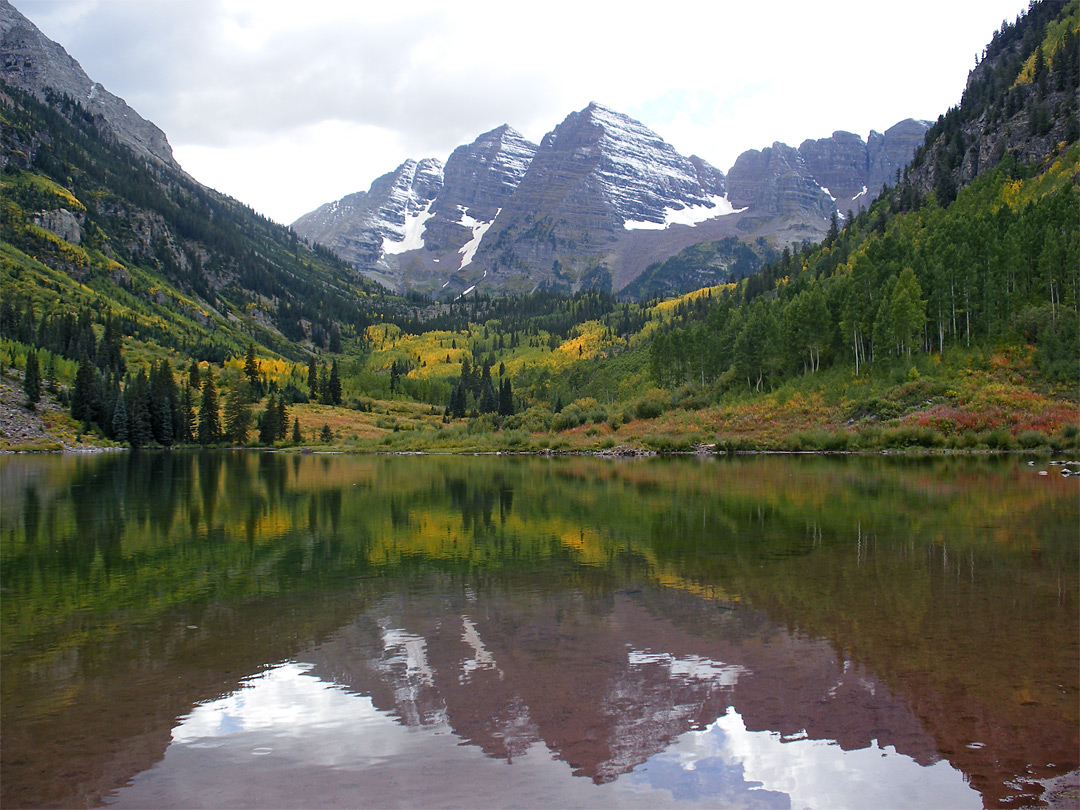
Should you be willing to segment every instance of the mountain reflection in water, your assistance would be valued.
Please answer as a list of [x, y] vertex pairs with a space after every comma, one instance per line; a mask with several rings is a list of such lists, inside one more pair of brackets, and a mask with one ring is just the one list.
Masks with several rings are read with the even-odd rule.
[[17, 806], [500, 806], [976, 807], [1035, 803], [1043, 780], [1077, 768], [1077, 503], [1075, 482], [1038, 476], [1016, 460], [742, 459], [616, 462], [587, 459], [360, 458], [178, 453], [99, 459], [8, 459], [0, 462], [5, 497], [0, 512], [4, 595], [2, 805]]

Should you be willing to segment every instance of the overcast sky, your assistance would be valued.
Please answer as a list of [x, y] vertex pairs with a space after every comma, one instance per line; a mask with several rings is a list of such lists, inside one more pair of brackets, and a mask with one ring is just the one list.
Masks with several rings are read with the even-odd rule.
[[642, 121], [685, 155], [696, 154], [726, 172], [742, 151], [781, 141], [793, 145], [843, 129], [865, 137], [908, 117], [934, 119], [959, 100], [969, 71], [997, 28], [1027, 8], [1027, 0], [907, 0], [901, 4], [855, 0], [764, 2], [716, 0], [642, 3], [544, 0], [538, 3], [425, 0], [12, 0], [19, 10], [81, 63], [86, 73], [166, 131], [177, 159], [192, 176], [284, 224], [322, 204], [361, 189], [408, 158], [448, 157], [452, 149], [505, 122], [536, 143], [570, 113], [596, 101]]

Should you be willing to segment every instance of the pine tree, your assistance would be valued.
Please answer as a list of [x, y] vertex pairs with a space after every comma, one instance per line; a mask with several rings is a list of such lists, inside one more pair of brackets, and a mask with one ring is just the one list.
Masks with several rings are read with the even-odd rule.
[[226, 440], [233, 444], [240, 445], [246, 444], [251, 422], [251, 411], [250, 406], [251, 396], [249, 383], [245, 381], [237, 381], [230, 392], [225, 406], [224, 421], [224, 432]]
[[163, 446], [171, 446], [175, 437], [174, 426], [178, 420], [175, 411], [177, 410], [175, 382], [170, 368], [166, 359], [162, 358], [159, 364], [152, 367], [150, 382], [150, 415], [154, 439]]
[[259, 440], [261, 444], [269, 446], [273, 444], [278, 437], [279, 425], [280, 423], [277, 398], [272, 395], [268, 398], [266, 407], [262, 415], [260, 422]]
[[151, 416], [150, 385], [145, 369], [140, 369], [135, 379], [124, 387], [124, 394], [129, 417], [128, 424], [128, 441], [134, 449], [152, 443], [154, 439]]
[[339, 374], [337, 360], [333, 359], [329, 377], [327, 384], [327, 396], [330, 405], [340, 405], [342, 398], [342, 387]]
[[303, 440], [298, 418], [294, 420], [291, 439], [293, 444], [296, 445], [301, 444]]
[[320, 438], [323, 443], [329, 443], [334, 440], [333, 433], [331, 429], [328, 424], [324, 424], [321, 430]]
[[180, 394], [178, 413], [178, 427], [175, 433], [175, 440], [182, 444], [192, 444], [195, 439], [196, 423], [194, 405], [193, 389], [188, 386], [184, 386]]
[[192, 389], [198, 391], [201, 387], [202, 383], [200, 377], [200, 370], [198, 361], [193, 359], [189, 368], [188, 379], [188, 386]]
[[112, 420], [112, 438], [116, 441], [122, 443], [127, 443], [129, 439], [129, 417], [126, 405], [126, 397], [122, 395], [117, 397]]
[[222, 434], [218, 406], [217, 394], [212, 371], [208, 369], [202, 389], [202, 396], [199, 412], [197, 437], [198, 443], [204, 446], [220, 442]]
[[464, 384], [460, 382], [452, 388], [450, 400], [448, 407], [449, 415], [453, 418], [464, 418], [466, 411], [466, 396]]
[[515, 410], [510, 379], [505, 377], [500, 383], [499, 404], [499, 416], [510, 416], [514, 415]]
[[313, 356], [309, 359], [308, 368], [308, 376], [307, 381], [311, 399], [316, 400], [319, 393], [319, 372], [315, 357]]
[[54, 395], [57, 393], [56, 378], [55, 354], [51, 351], [46, 364], [44, 376], [48, 391]]
[[497, 412], [499, 408], [499, 400], [495, 393], [489, 378], [483, 390], [480, 406], [481, 413], [488, 414]]
[[27, 353], [23, 389], [26, 396], [25, 405], [30, 410], [35, 410], [41, 394], [41, 382], [37, 352], [32, 350]]
[[284, 441], [288, 435], [288, 411], [284, 396], [279, 396], [275, 427], [275, 438]]
[[256, 391], [259, 384], [259, 374], [255, 356], [255, 348], [253, 343], [249, 342], [245, 359], [244, 372], [252, 391]]
[[94, 365], [85, 356], [80, 359], [77, 369], [71, 397], [71, 414], [74, 419], [81, 422], [87, 422], [91, 417], [91, 411], [95, 378], [97, 371]]

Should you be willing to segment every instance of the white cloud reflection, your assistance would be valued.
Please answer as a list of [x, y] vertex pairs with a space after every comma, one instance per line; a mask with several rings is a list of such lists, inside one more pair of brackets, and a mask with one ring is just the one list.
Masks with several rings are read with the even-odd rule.
[[[286, 791], [293, 773], [307, 773], [313, 783], [332, 773], [345, 778], [390, 781], [391, 795], [402, 801], [426, 795], [434, 806], [471, 796], [477, 806], [500, 806], [514, 797], [527, 801], [582, 806], [717, 806], [835, 810], [868, 808], [981, 807], [981, 797], [946, 760], [925, 768], [889, 746], [847, 751], [827, 741], [804, 739], [783, 741], [777, 733], [749, 731], [733, 707], [704, 730], [688, 732], [632, 772], [602, 786], [572, 775], [568, 767], [536, 745], [511, 765], [486, 757], [473, 746], [462, 746], [447, 725], [408, 728], [373, 705], [371, 699], [318, 679], [304, 663], [286, 663], [246, 680], [238, 691], [196, 707], [172, 732], [173, 747], [193, 751], [219, 749], [199, 765], [190, 790], [198, 790], [201, 778], [240, 791], [251, 777], [282, 781]], [[186, 781], [169, 772], [184, 758], [167, 756], [146, 778], [148, 784], [176, 785]], [[721, 667], [697, 665], [685, 674], [693, 678], [712, 677], [734, 681]], [[133, 792], [120, 805], [135, 803], [152, 794]], [[277, 769], [278, 776], [268, 777], [266, 768]], [[327, 782], [327, 791], [337, 790], [336, 782]], [[510, 780], [504, 767], [515, 768]]]

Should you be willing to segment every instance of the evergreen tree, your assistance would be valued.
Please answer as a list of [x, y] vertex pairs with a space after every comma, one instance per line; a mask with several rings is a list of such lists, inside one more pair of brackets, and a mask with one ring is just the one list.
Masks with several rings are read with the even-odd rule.
[[230, 392], [224, 410], [224, 431], [225, 439], [233, 444], [240, 445], [246, 444], [252, 417], [250, 405], [251, 399], [250, 386], [247, 381], [237, 381]]
[[26, 396], [25, 405], [30, 410], [35, 410], [41, 395], [41, 382], [37, 352], [31, 349], [27, 355], [25, 369], [23, 389]]
[[150, 383], [150, 411], [151, 423], [154, 440], [163, 446], [169, 446], [173, 444], [175, 433], [175, 426], [178, 421], [177, 414], [177, 395], [175, 383], [167, 360], [162, 358], [158, 364], [152, 367]]
[[275, 433], [276, 438], [283, 441], [287, 438], [289, 425], [287, 405], [284, 396], [279, 396], [277, 412], [276, 416]]
[[253, 343], [249, 342], [244, 365], [244, 372], [252, 392], [257, 391], [259, 384], [259, 374], [255, 354], [255, 348]]
[[499, 407], [499, 400], [495, 393], [492, 385], [489, 379], [481, 397], [480, 409], [482, 414], [497, 413]]
[[50, 393], [54, 395], [57, 393], [56, 378], [55, 356], [54, 352], [50, 352], [45, 369], [44, 377], [47, 388]]
[[327, 397], [329, 404], [336, 405], [340, 405], [342, 398], [342, 387], [339, 374], [337, 361], [335, 358], [332, 362], [329, 378], [327, 384]]
[[302, 443], [303, 439], [298, 418], [294, 420], [291, 440], [294, 445], [298, 445]]
[[128, 440], [133, 448], [145, 446], [153, 442], [155, 438], [152, 425], [150, 387], [149, 382], [145, 369], [141, 368], [133, 381], [124, 387], [124, 395], [127, 399], [126, 405], [129, 417], [128, 426]]
[[499, 403], [498, 412], [500, 416], [512, 416], [515, 411], [513, 395], [509, 378], [505, 378], [500, 382]]
[[333, 441], [333, 433], [331, 429], [328, 424], [324, 424], [321, 430], [320, 438], [323, 443], [329, 443]]
[[452, 388], [450, 400], [448, 407], [449, 415], [453, 418], [463, 418], [466, 413], [466, 408], [467, 404], [464, 384], [461, 381]]
[[315, 357], [313, 356], [309, 358], [308, 369], [308, 374], [307, 381], [311, 399], [316, 400], [320, 391], [319, 382], [319, 372]]
[[193, 359], [189, 368], [188, 379], [188, 386], [192, 389], [197, 391], [201, 388], [202, 384], [200, 377], [200, 369], [198, 361]]
[[175, 434], [175, 440], [182, 444], [192, 444], [195, 440], [196, 424], [193, 389], [188, 386], [183, 386], [180, 396], [178, 411], [178, 427]]
[[212, 370], [208, 369], [202, 389], [202, 395], [199, 413], [197, 435], [198, 443], [204, 446], [220, 442], [222, 435], [217, 395]]
[[126, 371], [126, 363], [122, 354], [122, 334], [116, 321], [111, 312], [106, 315], [104, 326], [104, 333], [101, 341], [97, 349], [97, 364], [104, 371], [108, 371], [123, 375]]
[[268, 399], [267, 404], [260, 421], [259, 440], [261, 444], [269, 446], [273, 444], [278, 439], [280, 422], [277, 397], [271, 395]]
[[116, 398], [116, 404], [114, 410], [111, 427], [112, 437], [115, 441], [126, 444], [129, 440], [129, 417], [126, 405], [126, 397], [121, 395]]

